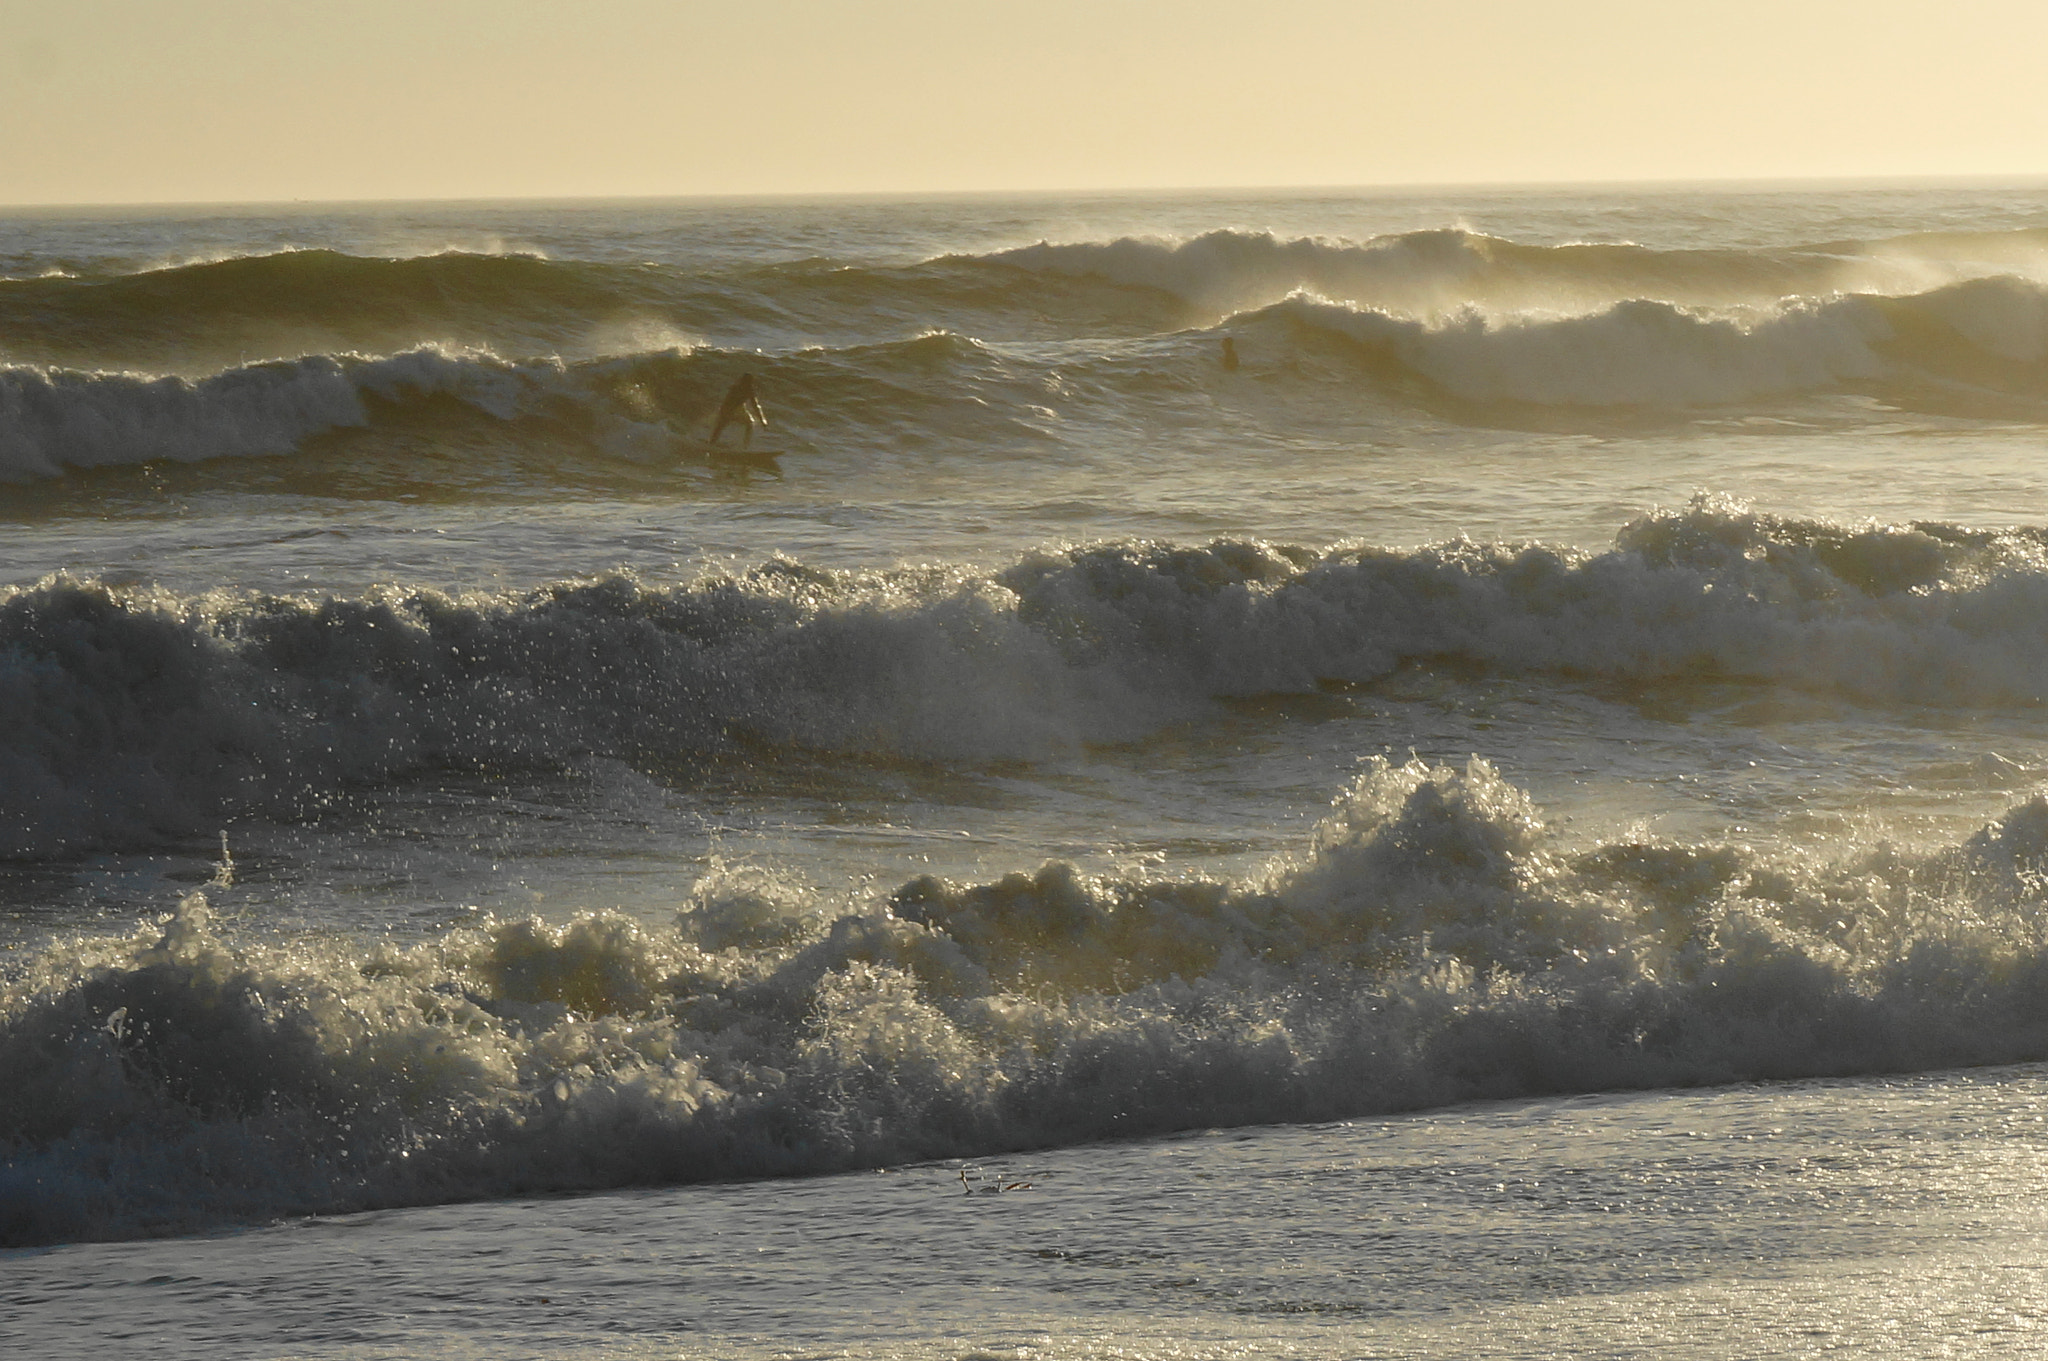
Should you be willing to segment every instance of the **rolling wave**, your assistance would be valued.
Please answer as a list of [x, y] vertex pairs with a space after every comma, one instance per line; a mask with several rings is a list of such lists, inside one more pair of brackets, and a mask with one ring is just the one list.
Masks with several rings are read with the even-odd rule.
[[2048, 396], [2048, 286], [2010, 277], [1968, 280], [1904, 298], [1856, 294], [1719, 313], [1638, 298], [1580, 314], [1494, 318], [1473, 310], [1433, 323], [1300, 295], [1231, 320], [1231, 328], [1300, 328], [1345, 339], [1371, 358], [1466, 402], [1664, 410], [1737, 406], [1811, 394], [1858, 393], [1903, 407], [1974, 414], [2039, 413], [2038, 403]]
[[59, 476], [69, 469], [289, 454], [319, 434], [373, 424], [373, 410], [443, 395], [462, 401], [479, 415], [501, 421], [513, 419], [538, 372], [489, 357], [422, 350], [382, 359], [320, 355], [241, 367], [201, 379], [22, 367], [0, 368], [0, 481]]
[[1623, 243], [1526, 244], [1459, 229], [1438, 229], [1349, 242], [1222, 230], [1185, 240], [1138, 239], [1040, 244], [977, 256], [945, 256], [910, 265], [875, 265], [819, 259], [709, 270], [455, 251], [388, 259], [313, 248], [207, 260], [130, 273], [31, 272], [0, 280], [0, 344], [17, 359], [48, 363], [122, 364], [124, 352], [178, 344], [310, 340], [289, 349], [257, 349], [262, 358], [344, 349], [389, 350], [437, 341], [520, 354], [554, 352], [609, 319], [630, 313], [684, 326], [780, 328], [790, 341], [900, 338], [878, 328], [951, 329], [1003, 338], [1162, 330], [1206, 322], [1303, 292], [1427, 321], [1474, 309], [1497, 314], [1598, 311], [1634, 299], [1713, 309], [1857, 293], [1900, 297], [1986, 276], [2048, 281], [2048, 230], [1937, 234], [1770, 249], [1659, 250]]
[[425, 343], [499, 348], [514, 353], [551, 353], [605, 319], [648, 309], [658, 303], [635, 269], [522, 255], [437, 254], [391, 259], [353, 256], [330, 250], [298, 250], [206, 261], [129, 274], [15, 279], [0, 283], [0, 353], [47, 364], [101, 366], [214, 365], [249, 353], [268, 358], [332, 351], [405, 349]]
[[[427, 347], [387, 356], [323, 354], [239, 366], [199, 378], [23, 366], [0, 367], [0, 482], [58, 478], [83, 469], [298, 454], [325, 449], [345, 433], [482, 432], [500, 452], [522, 450], [549, 464], [573, 459], [671, 465], [686, 434], [701, 435], [728, 384], [742, 371], [757, 372], [774, 387], [776, 407], [814, 440], [872, 440], [880, 432], [899, 445], [943, 438], [984, 446], [993, 440], [1043, 442], [1042, 403], [1052, 400], [1048, 374], [959, 335], [937, 332], [891, 343], [773, 356], [676, 347], [584, 360], [502, 358], [490, 352]], [[448, 441], [449, 457], [464, 458], [462, 441]]]
[[1713, 680], [1828, 692], [1871, 705], [2036, 706], [2048, 697], [2048, 534], [1939, 525], [1854, 527], [1773, 517], [1705, 500], [1630, 523], [1604, 554], [1460, 541], [1405, 552], [1348, 546], [1325, 550], [1225, 541], [1196, 546], [1129, 543], [1047, 550], [990, 576], [944, 569], [836, 573], [785, 560], [670, 587], [617, 576], [515, 594], [462, 596], [393, 588], [354, 598], [180, 597], [60, 578], [0, 594], [0, 856], [35, 859], [190, 835], [243, 808], [285, 815], [316, 807], [339, 782], [387, 781], [432, 768], [563, 767], [593, 755], [657, 763], [736, 747], [969, 762], [1045, 758], [1203, 718], [1219, 699], [1367, 684], [1417, 662], [1640, 684]]
[[[0, 280], [0, 422], [0, 477], [126, 462], [288, 451], [319, 429], [365, 425], [345, 387], [384, 390], [434, 365], [419, 355], [467, 356], [497, 384], [513, 369], [586, 405], [600, 425], [615, 415], [545, 372], [591, 375], [606, 361], [658, 371], [671, 350], [751, 351], [791, 367], [792, 393], [842, 430], [861, 424], [832, 406], [841, 383], [908, 381], [920, 336], [977, 337], [924, 375], [955, 416], [980, 405], [1030, 427], [1033, 409], [1059, 409], [1056, 372], [1086, 371], [1111, 405], [1145, 400], [1115, 361], [1123, 342], [1182, 346], [1189, 391], [1215, 378], [1195, 342], [1205, 327], [1264, 333], [1282, 359], [1297, 336], [1337, 337], [1383, 368], [1383, 397], [1406, 401], [1411, 378], [1462, 402], [1677, 411], [1848, 392], [1908, 408], [2029, 416], [2048, 391], [2048, 233], [1950, 234], [1777, 250], [1657, 251], [1629, 245], [1531, 246], [1462, 231], [1432, 231], [1355, 244], [1220, 231], [1180, 243], [1134, 240], [1052, 245], [888, 267], [807, 260], [714, 273], [506, 255], [433, 255], [391, 260], [308, 250], [199, 263], [133, 275]], [[466, 381], [447, 374], [422, 383], [461, 396]]]
[[1146, 334], [1186, 324], [1186, 308], [1159, 294], [1079, 279], [1044, 276], [986, 261], [951, 257], [905, 266], [872, 266], [815, 259], [699, 273], [675, 267], [573, 261], [529, 255], [448, 253], [391, 259], [317, 249], [191, 263], [138, 273], [0, 278], [0, 358], [43, 366], [162, 369], [192, 376], [255, 358], [289, 358], [318, 353], [401, 351], [426, 345], [530, 356], [600, 357], [709, 334], [729, 346], [791, 350], [814, 344], [884, 343], [942, 329], [1057, 340], [1077, 334]]
[[596, 913], [561, 924], [487, 920], [415, 943], [239, 940], [198, 892], [133, 934], [58, 941], [9, 971], [0, 997], [0, 1247], [181, 1232], [222, 1224], [512, 1194], [825, 1171], [1234, 1124], [1327, 1120], [1487, 1098], [2014, 1062], [2048, 1057], [2048, 964], [2040, 867], [2048, 855], [2048, 801], [2033, 797], [1966, 840], [1919, 855], [1879, 850], [1828, 862], [1727, 846], [1619, 840], [1567, 853], [1527, 797], [1478, 759], [1462, 770], [1373, 762], [1296, 852], [1244, 880], [1088, 877], [1062, 861], [965, 886], [923, 876], [849, 908], [762, 871], [713, 873], [661, 924]]
[[[708, 417], [725, 385], [744, 368], [769, 378], [792, 427], [818, 442], [948, 445], [973, 454], [1119, 430], [1133, 411], [1157, 408], [1169, 424], [1197, 393], [1221, 391], [1208, 332], [1183, 332], [1138, 349], [1113, 339], [1048, 349], [989, 345], [943, 330], [899, 340], [764, 355], [678, 346], [586, 359], [505, 359], [490, 351], [427, 347], [385, 356], [336, 353], [242, 365], [195, 378], [27, 366], [0, 367], [0, 481], [58, 477], [80, 468], [294, 453], [337, 431], [404, 429], [422, 420], [466, 422], [548, 457], [657, 460]], [[1248, 342], [1256, 371], [1345, 385], [1344, 401], [1363, 396], [1397, 410], [1416, 401], [1484, 425], [1498, 406], [1540, 407], [1552, 413], [1626, 411], [1682, 420], [1693, 414], [1853, 394], [1898, 409], [1980, 417], [2040, 419], [2048, 396], [2048, 285], [1993, 276], [1898, 298], [1860, 294], [1719, 312], [1636, 298], [1588, 313], [1497, 318], [1473, 311], [1431, 322], [1300, 295], [1230, 318], [1222, 329]], [[1287, 368], [1288, 357], [1315, 346], [1349, 358], [1335, 367]]]
[[1844, 293], [1917, 294], [1965, 280], [2000, 275], [2048, 282], [2048, 230], [1917, 236], [1780, 249], [1658, 250], [1625, 243], [1523, 244], [1456, 228], [1403, 233], [1360, 243], [1225, 230], [1186, 240], [1127, 238], [1109, 242], [1039, 243], [986, 257], [1026, 270], [1053, 275], [1091, 277], [1168, 292], [1218, 318], [1302, 292], [1426, 321], [1475, 310], [1489, 314], [1597, 312], [1636, 299], [1687, 307], [1769, 306], [1794, 297], [1821, 299]]

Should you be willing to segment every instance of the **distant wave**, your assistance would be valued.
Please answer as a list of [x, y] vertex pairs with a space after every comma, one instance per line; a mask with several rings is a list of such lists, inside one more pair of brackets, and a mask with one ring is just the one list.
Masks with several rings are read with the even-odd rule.
[[[555, 456], [658, 460], [680, 429], [700, 424], [742, 367], [763, 374], [795, 428], [822, 442], [916, 441], [978, 453], [998, 444], [1034, 448], [1099, 419], [1109, 428], [1135, 410], [1184, 402], [1219, 373], [1197, 332], [1165, 338], [1156, 349], [1124, 353], [1110, 340], [1045, 356], [940, 330], [907, 339], [765, 355], [678, 346], [579, 360], [502, 358], [489, 351], [427, 347], [385, 356], [338, 353], [244, 365], [193, 378], [31, 366], [0, 366], [0, 481], [55, 477], [83, 468], [296, 453], [330, 432], [462, 419]], [[1436, 395], [1460, 403], [1670, 415], [1853, 393], [1908, 410], [2039, 420], [2048, 401], [2048, 285], [1990, 276], [1907, 296], [1847, 295], [1718, 312], [1635, 298], [1594, 312], [1496, 317], [1475, 311], [1430, 321], [1299, 295], [1228, 319], [1229, 331], [1261, 339], [1264, 355], [1296, 353], [1307, 338], [1350, 358], [1319, 376], [1397, 405]]]
[[1219, 698], [1371, 682], [1415, 661], [1648, 684], [1706, 679], [1823, 690], [1875, 705], [2036, 706], [2048, 698], [2048, 534], [1935, 525], [1854, 527], [1777, 518], [1706, 500], [1630, 523], [1606, 554], [1460, 541], [1406, 552], [1356, 547], [1321, 550], [1227, 541], [1203, 545], [1115, 544], [1042, 552], [990, 576], [937, 569], [845, 574], [787, 561], [671, 587], [616, 576], [503, 596], [388, 589], [361, 598], [177, 597], [60, 578], [0, 593], [0, 856], [37, 858], [152, 842], [210, 827], [236, 809], [310, 809], [341, 781], [384, 781], [434, 767], [561, 766], [595, 755], [640, 761], [749, 746], [978, 762], [1041, 757], [1201, 718]]
[[299, 250], [192, 263], [132, 274], [0, 280], [0, 353], [46, 362], [132, 364], [198, 346], [205, 354], [233, 356], [237, 347], [266, 358], [332, 350], [405, 348], [429, 341], [548, 353], [603, 319], [649, 305], [632, 269], [521, 255], [435, 254], [396, 259], [359, 257], [328, 250]]
[[1294, 291], [1412, 318], [1439, 319], [1475, 309], [1489, 314], [1597, 312], [1634, 299], [1702, 307], [1775, 304], [1796, 297], [1824, 299], [1840, 293], [1917, 293], [1972, 278], [2001, 275], [2048, 281], [2048, 230], [1949, 236], [1930, 235], [1783, 249], [1656, 250], [1629, 244], [1527, 245], [1457, 228], [1393, 234], [1362, 243], [1316, 239], [1282, 239], [1265, 232], [1217, 231], [1187, 240], [1127, 238], [1109, 242], [1045, 243], [1001, 252], [986, 258], [1040, 273], [1099, 278], [1168, 292], [1217, 316], [1274, 303]]
[[1847, 391], [1886, 397], [1910, 409], [1969, 407], [1978, 399], [2048, 399], [2048, 285], [1995, 276], [1952, 284], [1923, 294], [1899, 297], [1856, 294], [1720, 313], [1638, 298], [1582, 315], [1494, 317], [1474, 312], [1430, 323], [1300, 295], [1232, 320], [1231, 326], [1297, 325], [1340, 336], [1455, 397], [1476, 402], [1514, 402], [1556, 407], [1631, 407], [1661, 409], [1738, 405], [1802, 394]]
[[[206, 383], [261, 359], [313, 361], [431, 349], [577, 364], [699, 344], [780, 355], [900, 345], [934, 331], [1001, 342], [1097, 345], [1173, 336], [1216, 324], [1255, 325], [1276, 306], [1285, 317], [1369, 344], [1458, 397], [1564, 406], [1713, 404], [1906, 379], [2032, 396], [2042, 392], [2042, 301], [2048, 282], [2048, 232], [1916, 237], [1778, 250], [1656, 251], [1626, 244], [1526, 245], [1461, 230], [1404, 233], [1361, 244], [1223, 231], [1180, 242], [1129, 240], [1040, 246], [891, 267], [810, 260], [711, 272], [506, 255], [443, 254], [388, 260], [309, 250], [190, 264], [141, 274], [0, 280], [0, 359], [16, 370], [141, 371]], [[39, 466], [78, 465], [45, 449]]]
[[848, 912], [762, 870], [711, 874], [664, 924], [589, 914], [562, 925], [489, 920], [417, 943], [259, 942], [222, 927], [200, 893], [132, 934], [63, 940], [9, 966], [0, 1000], [0, 1247], [161, 1234], [298, 1215], [587, 1188], [829, 1171], [1223, 1125], [1335, 1119], [1478, 1099], [1989, 1064], [2048, 1058], [2048, 956], [2040, 867], [2048, 855], [2048, 800], [2028, 799], [1967, 840], [1926, 853], [1872, 852], [1832, 864], [1727, 845], [1619, 840], [1568, 853], [1525, 794], [1477, 759], [1462, 770], [1373, 762], [1297, 851], [1245, 880], [1090, 877], [1059, 861], [976, 885], [919, 877]]
[[984, 261], [948, 257], [908, 266], [850, 265], [818, 259], [696, 272], [676, 268], [502, 255], [447, 253], [386, 260], [319, 249], [189, 263], [135, 274], [0, 278], [0, 361], [84, 368], [173, 368], [182, 374], [258, 359], [356, 351], [380, 353], [430, 346], [489, 350], [512, 357], [594, 358], [649, 347], [648, 335], [715, 336], [724, 344], [788, 351], [812, 344], [888, 343], [931, 330], [991, 331], [1009, 336], [1056, 340], [1078, 334], [1146, 334], [1186, 324], [1186, 309], [1158, 295], [1087, 280], [1042, 276]]

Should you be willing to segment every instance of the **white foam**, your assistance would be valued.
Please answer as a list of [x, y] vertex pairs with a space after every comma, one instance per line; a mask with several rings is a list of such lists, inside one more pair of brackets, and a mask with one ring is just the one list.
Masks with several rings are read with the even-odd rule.
[[20, 1244], [174, 1231], [283, 1215], [596, 1186], [802, 1172], [1230, 1123], [1316, 1120], [1486, 1097], [2013, 1061], [2048, 1056], [2048, 958], [2038, 865], [2048, 840], [2048, 802], [2033, 797], [1967, 841], [1920, 856], [1885, 849], [1836, 860], [1628, 840], [1567, 854], [1524, 794], [1477, 760], [1462, 771], [1372, 763], [1298, 852], [1247, 882], [1085, 876], [1058, 862], [982, 885], [921, 879], [840, 916], [793, 884], [713, 875], [666, 926], [595, 913], [560, 924], [489, 920], [413, 945], [236, 939], [196, 894], [132, 934], [65, 940], [23, 959], [0, 988], [0, 1242]]
[[1497, 321], [1473, 312], [1441, 325], [1428, 325], [1301, 300], [1291, 305], [1306, 321], [1394, 350], [1403, 364], [1463, 399], [1488, 402], [1513, 401], [1552, 405], [1681, 407], [1735, 403], [1792, 393], [1826, 390], [1879, 377], [1890, 368], [1876, 351], [1891, 329], [1876, 309], [1857, 301], [1818, 306], [1800, 305], [1748, 318], [1695, 314], [1662, 302], [1631, 301], [1593, 315]]
[[1412, 660], [1452, 661], [1493, 671], [1647, 682], [1690, 677], [1832, 692], [1870, 705], [2031, 706], [2048, 694], [2048, 562], [2041, 533], [1803, 522], [1706, 499], [1630, 523], [1607, 554], [1461, 540], [1403, 552], [1353, 546], [1321, 551], [1256, 543], [1106, 544], [1036, 554], [991, 577], [963, 571], [831, 572], [784, 560], [669, 587], [617, 576], [506, 596], [387, 590], [357, 599], [180, 598], [63, 579], [0, 592], [0, 854], [45, 855], [207, 829], [234, 808], [295, 808], [337, 779], [385, 779], [429, 763], [525, 762], [549, 766], [717, 750], [737, 736], [774, 746], [947, 760], [1036, 759], [1202, 717], [1217, 699], [1371, 681]]
[[142, 463], [290, 454], [321, 432], [369, 424], [366, 395], [397, 402], [434, 394], [452, 395], [496, 419], [512, 419], [538, 381], [559, 372], [559, 365], [512, 365], [485, 354], [424, 348], [388, 357], [318, 355], [247, 365], [199, 379], [19, 366], [0, 368], [0, 481], [57, 476], [66, 470]]
[[1215, 317], [1273, 302], [1299, 290], [1400, 312], [1428, 313], [1473, 301], [1488, 267], [1489, 247], [1506, 245], [1471, 233], [1449, 230], [1405, 234], [1364, 244], [1307, 238], [1286, 241], [1262, 232], [1216, 231], [1191, 239], [1127, 238], [1109, 242], [1035, 245], [1003, 252], [991, 258], [1025, 269], [1094, 277], [1171, 293]]

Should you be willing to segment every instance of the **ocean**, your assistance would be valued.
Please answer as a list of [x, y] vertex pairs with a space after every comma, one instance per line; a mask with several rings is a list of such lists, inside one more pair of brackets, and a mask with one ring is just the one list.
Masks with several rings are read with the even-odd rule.
[[[36, 1357], [1081, 1358], [2034, 1355], [2048, 1327], [2048, 920], [2048, 185], [1955, 183], [12, 210], [0, 222], [0, 1338]], [[765, 411], [753, 463], [697, 453], [724, 392], [749, 374]]]

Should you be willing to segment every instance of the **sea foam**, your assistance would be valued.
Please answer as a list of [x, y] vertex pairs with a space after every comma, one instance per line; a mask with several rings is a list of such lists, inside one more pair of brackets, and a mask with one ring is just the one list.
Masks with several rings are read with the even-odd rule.
[[187, 1231], [211, 1225], [483, 1196], [829, 1170], [1235, 1123], [1322, 1120], [1481, 1098], [2034, 1060], [2048, 1056], [2048, 945], [2040, 926], [2048, 804], [2033, 797], [1964, 842], [1915, 855], [1884, 848], [1834, 860], [1627, 839], [1567, 852], [1527, 797], [1477, 759], [1462, 770], [1372, 761], [1302, 848], [1244, 881], [1087, 875], [1058, 860], [978, 885], [920, 877], [875, 900], [838, 907], [724, 872], [704, 881], [669, 924], [591, 913], [560, 923], [488, 920], [413, 944], [238, 939], [196, 894], [131, 934], [61, 940], [19, 963], [0, 990], [0, 1242], [13, 1245]]
[[35, 858], [206, 831], [234, 809], [311, 809], [336, 781], [383, 781], [434, 768], [561, 767], [593, 756], [662, 762], [734, 746], [969, 762], [1042, 759], [1203, 717], [1219, 699], [1369, 684], [1409, 664], [1447, 662], [1497, 673], [1626, 682], [1713, 681], [1825, 692], [1874, 706], [2034, 707], [2048, 672], [2048, 541], [2039, 531], [1838, 524], [1778, 517], [1709, 499], [1631, 522], [1607, 553], [1459, 540], [1404, 551], [1349, 544], [1323, 549], [1245, 541], [1086, 544], [1037, 552], [994, 574], [936, 568], [838, 572], [783, 559], [674, 585], [615, 575], [500, 595], [385, 588], [360, 597], [180, 596], [61, 577], [0, 593], [0, 855]]
[[200, 379], [27, 367], [0, 367], [0, 481], [59, 476], [68, 469], [288, 454], [323, 432], [371, 425], [373, 403], [404, 403], [446, 394], [495, 420], [509, 420], [542, 371], [559, 372], [559, 366], [514, 366], [489, 356], [424, 349], [385, 358], [317, 355], [239, 367]]

